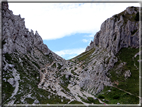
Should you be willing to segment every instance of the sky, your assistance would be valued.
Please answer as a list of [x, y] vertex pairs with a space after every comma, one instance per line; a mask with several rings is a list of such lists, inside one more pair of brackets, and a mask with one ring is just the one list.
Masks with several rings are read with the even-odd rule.
[[25, 22], [26, 28], [28, 28], [30, 32], [32, 28], [33, 32], [38, 31], [39, 35], [42, 37], [44, 44], [46, 44], [50, 50], [51, 50], [60, 56], [67, 60], [72, 58], [76, 56], [85, 51], [86, 47], [90, 44], [91, 40], [93, 41], [94, 36], [100, 29], [102, 23], [108, 18], [112, 17], [112, 16], [121, 12], [127, 8], [129, 6], [138, 6], [141, 4], [137, 3], [9, 3], [9, 9], [12, 10], [15, 15], [19, 15], [20, 14], [22, 18], [25, 18]]

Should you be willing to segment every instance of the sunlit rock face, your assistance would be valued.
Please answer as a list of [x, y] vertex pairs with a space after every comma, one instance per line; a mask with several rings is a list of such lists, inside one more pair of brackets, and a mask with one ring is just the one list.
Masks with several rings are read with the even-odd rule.
[[[100, 31], [96, 33], [96, 35], [94, 37], [94, 41], [90, 43], [90, 47], [95, 48], [99, 46], [99, 48], [105, 48], [108, 50], [106, 51], [111, 51], [115, 54], [118, 53], [119, 50], [124, 47], [133, 47], [138, 48], [139, 46], [139, 8], [137, 7], [128, 7], [127, 9], [122, 12], [111, 17], [104, 21], [101, 26]], [[94, 44], [94, 46], [91, 45]]]
[[46, 55], [50, 53], [50, 51], [46, 45], [42, 43], [44, 42], [43, 41], [42, 39], [38, 33], [37, 31], [36, 31], [35, 35], [31, 29], [31, 33], [25, 26], [25, 23], [24, 18], [21, 18], [20, 15], [14, 15], [12, 11], [8, 9], [8, 5], [7, 3], [3, 3], [2, 14], [2, 22], [3, 30], [2, 32], [3, 36], [3, 40], [5, 43], [3, 46], [3, 53], [11, 53], [15, 51], [16, 50], [24, 54], [28, 53], [26, 52], [30, 52], [32, 53], [34, 49], [34, 47], [36, 47]]
[[[86, 74], [86, 70], [84, 74], [89, 75], [89, 72], [91, 77], [87, 78], [88, 79], [84, 79], [83, 78], [84, 82], [81, 82], [81, 86], [82, 86], [86, 89], [94, 88], [96, 89], [91, 91], [94, 93], [94, 94], [100, 92], [103, 88], [103, 87], [106, 82], [106, 85], [111, 85], [111, 82], [109, 82], [109, 78], [107, 78], [106, 74], [109, 69], [111, 69], [118, 60], [116, 56], [115, 56], [119, 51], [122, 48], [126, 48], [130, 47], [137, 48], [139, 47], [139, 21], [138, 17], [139, 12], [139, 8], [135, 7], [128, 7], [127, 9], [122, 12], [111, 17], [104, 21], [101, 26], [100, 31], [96, 33], [96, 34], [94, 37], [94, 41], [91, 41], [90, 46], [89, 45], [86, 49], [86, 52], [89, 51], [94, 48], [96, 50], [88, 57], [90, 57], [90, 61], [88, 63], [86, 67], [88, 74]], [[100, 73], [98, 74], [100, 75], [96, 75], [96, 72]], [[95, 77], [97, 81], [93, 81], [94, 79]], [[95, 69], [90, 69], [90, 67], [92, 67]], [[101, 81], [103, 83], [97, 83]], [[95, 61], [95, 65], [94, 63]]]
[[[46, 66], [50, 65], [54, 62], [55, 62], [61, 65], [64, 65], [65, 61], [64, 59], [54, 53], [44, 44], [42, 39], [38, 32], [36, 31], [35, 35], [32, 30], [30, 31], [25, 27], [25, 23], [24, 18], [21, 18], [20, 15], [14, 15], [12, 11], [8, 9], [8, 3], [3, 1], [2, 6], [2, 57], [3, 61], [2, 61], [3, 81], [3, 87], [2, 85], [3, 91], [3, 100], [6, 104], [10, 104], [19, 103], [24, 104], [28, 103], [32, 100], [33, 102], [37, 102], [42, 103], [42, 100], [38, 99], [41, 98], [38, 96], [45, 96], [50, 93], [44, 94], [40, 92], [39, 91], [39, 95], [34, 93], [38, 93], [39, 90], [37, 89], [40, 82], [41, 69]], [[29, 98], [28, 94], [31, 95]], [[33, 91], [30, 90], [33, 89]], [[32, 99], [30, 100], [28, 98]]]
[[[114, 68], [119, 76], [121, 70], [117, 70], [125, 66], [128, 63], [123, 61], [115, 68], [116, 63], [121, 60], [117, 56], [121, 49], [130, 47], [135, 48], [139, 47], [139, 12], [139, 8], [135, 7], [129, 7], [122, 12], [113, 16], [102, 23], [100, 30], [95, 34], [94, 39], [86, 49], [86, 51], [72, 59], [68, 60], [64, 60], [64, 59], [53, 52], [44, 44], [42, 39], [38, 32], [34, 34], [32, 30], [30, 31], [25, 27], [25, 23], [24, 18], [21, 18], [20, 15], [14, 15], [12, 11], [8, 7], [8, 3], [3, 1], [2, 6], [2, 69], [3, 73], [2, 83], [3, 81], [2, 87], [3, 91], [2, 96], [3, 104], [51, 104], [56, 103], [66, 104], [75, 101], [77, 103], [88, 104], [82, 99], [86, 99], [91, 96], [96, 102], [97, 98], [94, 96], [99, 93], [103, 90], [105, 86], [113, 86], [114, 84], [110, 77], [110, 70]], [[126, 80], [130, 78], [133, 74], [131, 70], [125, 70], [123, 74]], [[138, 57], [141, 54], [137, 52], [134, 56], [134, 58]], [[102, 101], [98, 100], [98, 102], [103, 103]]]

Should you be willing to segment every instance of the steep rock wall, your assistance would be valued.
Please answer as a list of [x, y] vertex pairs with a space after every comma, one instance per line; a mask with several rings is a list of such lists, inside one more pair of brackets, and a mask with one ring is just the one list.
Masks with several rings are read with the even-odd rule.
[[[123, 48], [127, 48], [129, 47], [134, 48], [138, 48], [139, 46], [139, 8], [137, 7], [128, 7], [127, 9], [122, 12], [111, 17], [104, 21], [101, 26], [100, 31], [95, 34], [94, 39], [86, 49], [86, 55], [92, 51], [93, 49], [96, 50], [89, 55], [88, 55], [87, 59], [83, 60], [81, 60], [82, 63], [86, 62], [85, 70], [84, 68], [83, 71], [80, 75], [84, 75], [80, 81], [80, 86], [84, 89], [88, 91], [90, 93], [96, 94], [102, 90], [103, 90], [104, 86], [111, 86], [112, 84], [107, 75], [109, 70], [113, 68], [115, 63], [119, 60], [118, 59], [116, 56], [117, 53]], [[86, 56], [84, 55], [82, 56], [80, 55], [75, 58], [77, 60], [81, 59]], [[101, 82], [101, 83], [98, 82], [102, 81]]]
[[[40, 104], [45, 103], [54, 103], [52, 98], [62, 99], [62, 101], [64, 97], [65, 102], [69, 100], [71, 101], [75, 100], [81, 102], [85, 104], [81, 98], [87, 99], [89, 95], [90, 96], [95, 99], [91, 94], [95, 95], [103, 90], [105, 86], [112, 86], [113, 84], [108, 75], [109, 75], [108, 71], [114, 67], [116, 62], [119, 60], [116, 56], [120, 49], [124, 47], [133, 47], [138, 48], [139, 40], [139, 35], [138, 37], [139, 29], [138, 8], [134, 7], [128, 7], [125, 11], [110, 18], [105, 21], [101, 26], [101, 30], [98, 32], [96, 34], [93, 41], [91, 41], [90, 46], [87, 47], [85, 52], [78, 56], [68, 61], [65, 60], [51, 51], [43, 42], [37, 31], [35, 35], [31, 29], [31, 33], [25, 26], [24, 19], [19, 16], [21, 15], [13, 15], [12, 11], [8, 9], [8, 5], [6, 2], [2, 4], [2, 36], [3, 58], [2, 66], [3, 72], [3, 99], [4, 103], [12, 104], [16, 103], [25, 104], [29, 103], [33, 104], [38, 103]], [[129, 70], [123, 71], [125, 72], [124, 76], [128, 78], [134, 73]], [[55, 99], [55, 103], [62, 103], [64, 102]], [[119, 64], [121, 65], [127, 65], [127, 61]], [[117, 71], [117, 68], [113, 69]]]
[[[42, 74], [40, 71], [42, 68], [46, 66], [47, 67], [54, 63], [53, 62], [57, 63], [57, 68], [60, 64], [60, 68], [67, 62], [62, 58], [53, 52], [44, 44], [42, 39], [38, 33], [37, 30], [35, 34], [32, 30], [30, 31], [25, 27], [25, 23], [24, 18], [21, 18], [20, 15], [14, 15], [12, 11], [8, 9], [8, 3], [6, 2], [2, 2], [2, 60], [2, 72], [3, 76], [2, 81], [3, 85], [2, 86], [2, 96], [3, 104], [12, 104], [16, 103], [24, 104], [31, 103], [31, 101], [33, 101], [32, 103], [47, 103], [51, 100], [49, 98], [47, 101], [47, 95], [50, 95], [51, 99], [54, 96], [50, 93], [38, 88], [38, 84], [40, 83], [42, 78]], [[43, 100], [42, 98], [38, 96], [43, 96]], [[60, 99], [56, 96], [58, 100]], [[50, 72], [49, 69], [48, 72]]]
[[139, 8], [135, 7], [128, 7], [127, 9], [120, 13], [113, 16], [114, 17], [109, 18], [102, 23], [99, 33], [98, 31], [94, 37], [94, 39], [93, 43], [90, 43], [90, 47], [89, 45], [87, 49], [86, 47], [86, 51], [87, 51], [94, 47], [95, 48], [106, 48], [108, 52], [111, 51], [115, 54], [117, 54], [120, 49], [124, 47], [133, 47], [138, 48], [139, 44], [139, 18], [138, 20], [139, 14]]
[[26, 54], [28, 52], [32, 52], [34, 48], [32, 47], [36, 47], [46, 55], [49, 54], [50, 50], [48, 48], [44, 43], [43, 45], [43, 41], [42, 39], [38, 33], [37, 31], [36, 31], [35, 35], [31, 29], [31, 33], [25, 26], [25, 23], [24, 18], [21, 18], [20, 15], [13, 15], [13, 13], [12, 11], [8, 9], [8, 5], [7, 3], [3, 3], [2, 6], [2, 24], [3, 28], [2, 32], [3, 44], [4, 42], [3, 47], [3, 53], [11, 53], [15, 51], [15, 50], [19, 51], [24, 54]]

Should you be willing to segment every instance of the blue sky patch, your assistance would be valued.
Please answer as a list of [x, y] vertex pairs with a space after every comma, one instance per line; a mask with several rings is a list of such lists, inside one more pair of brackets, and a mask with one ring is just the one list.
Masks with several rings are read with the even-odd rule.
[[[49, 47], [48, 48], [62, 57], [66, 59], [68, 59], [72, 58], [72, 57], [77, 55], [83, 52], [90, 43], [92, 39], [93, 41], [94, 35], [90, 33], [77, 33], [72, 35], [66, 36], [62, 38], [51, 40], [43, 40], [44, 44], [45, 44]], [[77, 52], [72, 52], [72, 51], [76, 51]], [[62, 52], [65, 52], [63, 55]], [[68, 52], [70, 53], [67, 53]]]

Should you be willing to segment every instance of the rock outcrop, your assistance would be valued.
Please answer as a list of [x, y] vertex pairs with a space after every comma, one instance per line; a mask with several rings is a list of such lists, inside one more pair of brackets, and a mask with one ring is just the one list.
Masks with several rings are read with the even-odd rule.
[[[3, 87], [2, 85], [3, 92], [2, 96], [3, 104], [7, 104], [22, 103], [24, 104], [29, 103], [28, 97], [29, 98], [35, 102], [42, 103], [42, 100], [46, 99], [46, 95], [50, 95], [53, 100], [53, 95], [48, 94], [50, 93], [43, 94], [42, 92], [37, 92], [42, 90], [38, 89], [38, 85], [41, 81], [42, 77], [42, 73], [40, 72], [44, 66], [50, 66], [54, 61], [56, 65], [57, 64], [60, 65], [60, 70], [62, 67], [61, 65], [64, 65], [66, 61], [62, 58], [53, 52], [44, 44], [42, 39], [38, 32], [34, 33], [32, 30], [30, 31], [25, 27], [25, 23], [24, 18], [21, 18], [20, 15], [14, 15], [12, 11], [8, 9], [8, 3], [6, 2], [2, 2], [2, 56], [3, 62], [2, 60], [3, 81]], [[43, 96], [44, 98], [42, 99], [38, 96]], [[67, 100], [64, 98], [62, 98], [62, 100]], [[51, 71], [54, 70], [53, 68]], [[34, 94], [37, 93], [39, 94]]]
[[[32, 30], [30, 31], [25, 27], [25, 23], [24, 18], [21, 18], [20, 15], [14, 15], [12, 11], [8, 9], [8, 3], [3, 1], [2, 6], [2, 67], [3, 72], [2, 87], [2, 96], [3, 104], [50, 104], [56, 103], [54, 104], [62, 103], [60, 104], [77, 103], [87, 104], [92, 103], [104, 103], [100, 99], [95, 97], [95, 95], [100, 93], [107, 86], [111, 87], [115, 84], [119, 85], [119, 84], [123, 85], [120, 80], [122, 80], [128, 83], [129, 78], [137, 88], [134, 93], [136, 96], [138, 87], [137, 83], [138, 79], [134, 78], [138, 76], [138, 60], [138, 56], [142, 53], [138, 51], [139, 43], [139, 12], [139, 8], [135, 7], [129, 7], [121, 13], [115, 15], [103, 22], [100, 31], [95, 34], [94, 39], [86, 49], [86, 51], [72, 59], [68, 60], [69, 61], [65, 60], [53, 52], [44, 44], [42, 39], [36, 30], [35, 35]], [[127, 58], [123, 58], [122, 52], [123, 54], [124, 52]], [[116, 77], [116, 80], [112, 79], [112, 76]], [[132, 53], [129, 54], [128, 55], [127, 51]], [[132, 91], [131, 89], [127, 91]]]
[[[101, 26], [100, 31], [95, 34], [94, 39], [86, 49], [86, 55], [89, 53], [91, 54], [87, 56], [87, 59], [81, 61], [83, 61], [87, 63], [85, 67], [86, 70], [82, 72], [85, 78], [82, 78], [81, 83], [80, 81], [80, 86], [87, 90], [91, 90], [90, 92], [94, 94], [96, 94], [101, 91], [102, 91], [104, 86], [111, 86], [112, 84], [107, 75], [109, 70], [114, 67], [114, 64], [118, 61], [118, 57], [117, 59], [116, 55], [122, 48], [129, 48], [127, 47], [138, 48], [139, 46], [139, 20], [137, 19], [139, 12], [139, 8], [137, 7], [128, 7], [127, 9], [122, 12], [111, 17], [104, 21]], [[82, 58], [83, 57], [79, 55], [79, 56], [75, 58], [77, 60]], [[94, 49], [95, 51], [91, 53], [90, 52]], [[128, 72], [124, 74], [126, 76]], [[97, 83], [100, 82], [101, 80], [101, 83]]]
[[36, 47], [41, 51], [45, 54], [43, 55], [47, 55], [51, 52], [50, 51], [46, 45], [42, 43], [44, 42], [43, 41], [42, 39], [38, 33], [37, 31], [36, 31], [35, 35], [31, 29], [31, 33], [25, 26], [25, 23], [24, 18], [21, 18], [20, 15], [13, 15], [13, 13], [12, 11], [8, 9], [8, 4], [6, 3], [1, 4], [3, 5], [2, 12], [2, 20], [3, 32], [2, 30], [3, 43], [6, 43], [4, 44], [3, 45], [3, 53], [12, 53], [16, 50], [24, 54], [28, 53], [26, 52], [33, 53], [34, 47]]
[[121, 48], [126, 47], [133, 47], [138, 48], [139, 46], [139, 20], [136, 18], [139, 17], [139, 8], [137, 7], [128, 7], [127, 9], [120, 13], [113, 16], [114, 17], [109, 18], [102, 23], [99, 33], [98, 31], [94, 37], [94, 40], [92, 44], [92, 41], [86, 50], [87, 51], [93, 48], [93, 47], [95, 48], [99, 47], [100, 48], [106, 48], [108, 52], [110, 51], [115, 54], [117, 54]]

